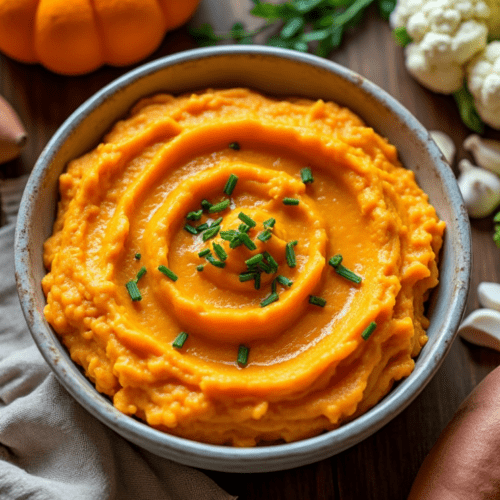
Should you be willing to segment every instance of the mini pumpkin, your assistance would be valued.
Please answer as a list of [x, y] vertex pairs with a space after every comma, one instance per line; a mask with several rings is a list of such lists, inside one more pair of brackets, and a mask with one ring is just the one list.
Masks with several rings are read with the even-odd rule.
[[131, 64], [144, 58], [156, 49], [167, 32], [185, 23], [195, 11], [200, 0], [0, 0], [0, 50], [14, 59], [27, 63], [40, 63], [52, 71], [63, 74], [72, 75], [87, 73], [105, 64], [120, 66]]

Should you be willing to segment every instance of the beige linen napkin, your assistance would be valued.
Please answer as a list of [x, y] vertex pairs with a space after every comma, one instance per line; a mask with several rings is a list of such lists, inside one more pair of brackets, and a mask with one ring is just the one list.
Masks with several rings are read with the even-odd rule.
[[25, 179], [10, 182], [0, 181], [0, 196], [7, 222], [0, 230], [0, 500], [128, 500], [192, 500], [197, 499], [226, 500], [235, 498], [223, 491], [209, 478], [199, 471], [156, 456], [130, 443], [99, 422], [77, 403], [59, 383], [42, 357], [31, 338], [19, 305], [15, 284], [13, 247], [15, 214]]

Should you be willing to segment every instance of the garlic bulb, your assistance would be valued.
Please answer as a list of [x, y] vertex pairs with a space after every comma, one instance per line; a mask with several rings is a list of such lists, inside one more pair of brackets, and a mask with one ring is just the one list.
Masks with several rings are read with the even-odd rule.
[[489, 170], [477, 167], [465, 159], [460, 161], [458, 166], [461, 173], [458, 179], [458, 184], [464, 200], [467, 209], [470, 216], [476, 218], [486, 217], [493, 212], [500, 203], [500, 178]]
[[487, 347], [500, 351], [500, 312], [492, 309], [478, 309], [472, 313], [463, 321], [458, 330], [459, 336], [476, 345]]
[[18, 116], [5, 99], [0, 96], [0, 164], [11, 160], [17, 157], [20, 153], [27, 140], [27, 134]]
[[429, 132], [432, 138], [439, 148], [443, 154], [443, 155], [450, 166], [453, 162], [455, 157], [456, 149], [455, 145], [452, 139], [448, 135], [443, 132], [434, 130]]
[[473, 134], [466, 138], [463, 144], [464, 148], [471, 153], [477, 165], [481, 167], [489, 170], [498, 174], [500, 174], [500, 141], [497, 141], [489, 139], [484, 139], [475, 134]]

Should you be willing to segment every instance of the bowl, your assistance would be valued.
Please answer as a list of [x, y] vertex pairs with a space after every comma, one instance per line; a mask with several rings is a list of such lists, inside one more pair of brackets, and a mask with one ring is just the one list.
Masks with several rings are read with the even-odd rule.
[[[22, 200], [18, 218], [15, 245], [15, 262], [18, 290], [23, 311], [36, 344], [59, 380], [71, 395], [96, 418], [128, 440], [158, 455], [190, 466], [227, 472], [266, 472], [294, 468], [330, 457], [360, 442], [388, 423], [413, 401], [435, 374], [451, 346], [464, 310], [469, 286], [471, 259], [470, 227], [467, 214], [453, 173], [427, 131], [401, 104], [375, 85], [359, 75], [330, 61], [306, 54], [278, 48], [251, 46], [225, 46], [186, 51], [151, 62], [129, 72], [106, 86], [85, 102], [63, 123], [42, 152], [30, 176]], [[429, 339], [417, 359], [413, 373], [395, 386], [391, 392], [370, 411], [337, 429], [297, 442], [249, 448], [237, 448], [199, 443], [160, 432], [116, 410], [107, 398], [97, 392], [70, 357], [43, 315], [45, 300], [40, 283], [45, 273], [42, 259], [43, 243], [52, 231], [58, 195], [58, 178], [68, 162], [94, 147], [114, 122], [125, 115], [138, 98], [158, 92], [178, 94], [200, 88], [244, 86], [275, 96], [300, 96], [334, 101], [351, 109], [398, 148], [401, 162], [415, 172], [417, 181], [447, 225], [440, 263], [440, 285], [432, 293], [429, 306]]]

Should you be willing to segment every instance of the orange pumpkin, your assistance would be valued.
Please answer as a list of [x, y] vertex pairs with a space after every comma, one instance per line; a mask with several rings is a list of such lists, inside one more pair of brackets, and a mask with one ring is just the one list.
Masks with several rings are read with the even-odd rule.
[[14, 59], [27, 63], [40, 63], [54, 72], [70, 75], [89, 73], [104, 64], [119, 66], [131, 64], [145, 58], [157, 48], [166, 32], [183, 24], [189, 19], [196, 9], [200, 0], [0, 0], [0, 50]]

